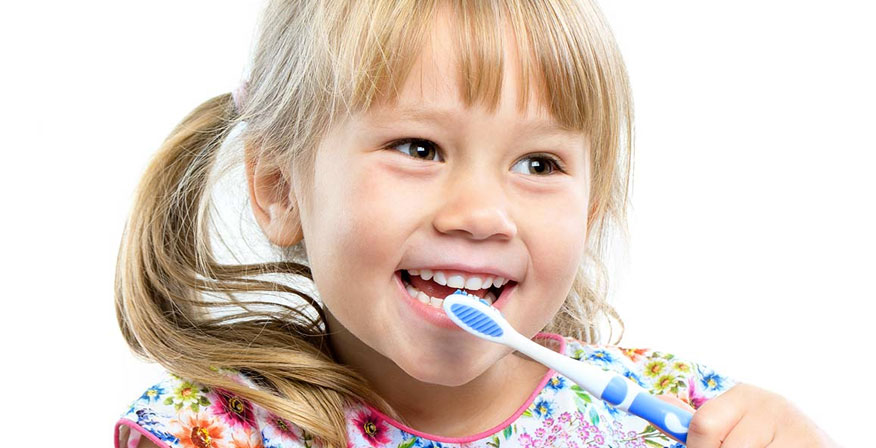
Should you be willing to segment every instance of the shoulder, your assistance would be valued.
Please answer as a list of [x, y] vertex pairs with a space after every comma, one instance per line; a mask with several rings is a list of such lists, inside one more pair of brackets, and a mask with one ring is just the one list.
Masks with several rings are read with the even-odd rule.
[[736, 384], [733, 379], [701, 363], [681, 357], [671, 353], [645, 348], [634, 348], [601, 344], [590, 344], [564, 336], [566, 355], [579, 360], [619, 373], [656, 395], [670, 394], [675, 395], [696, 409], [710, 399], [722, 394]]
[[[115, 446], [124, 448], [152, 446], [148, 442], [162, 448], [189, 447], [253, 447], [278, 448], [304, 446], [298, 443], [300, 431], [290, 422], [276, 417], [259, 406], [223, 390], [206, 386], [166, 372], [159, 381], [144, 390], [140, 396], [136, 397], [117, 422], [115, 428]], [[243, 375], [233, 371], [225, 371], [236, 380], [251, 387], [256, 386]]]

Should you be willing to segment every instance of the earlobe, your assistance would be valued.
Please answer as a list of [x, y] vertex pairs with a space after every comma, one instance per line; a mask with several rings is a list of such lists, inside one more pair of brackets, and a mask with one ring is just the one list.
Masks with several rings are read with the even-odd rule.
[[294, 191], [281, 170], [275, 164], [267, 163], [250, 145], [246, 145], [245, 152], [245, 168], [251, 207], [256, 221], [266, 236], [273, 244], [283, 247], [295, 245], [303, 239], [303, 233], [301, 228], [299, 212], [294, 199]]

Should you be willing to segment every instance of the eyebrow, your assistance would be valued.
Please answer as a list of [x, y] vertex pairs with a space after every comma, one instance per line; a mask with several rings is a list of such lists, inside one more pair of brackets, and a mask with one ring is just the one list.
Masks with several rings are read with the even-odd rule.
[[[409, 121], [426, 122], [452, 124], [457, 121], [455, 110], [445, 109], [433, 109], [424, 107], [412, 106], [393, 109], [391, 113], [381, 114], [381, 118], [390, 119], [397, 119]], [[528, 133], [555, 134], [566, 136], [577, 133], [574, 129], [568, 128], [552, 120], [537, 119], [524, 122], [518, 122], [518, 128], [524, 132]]]

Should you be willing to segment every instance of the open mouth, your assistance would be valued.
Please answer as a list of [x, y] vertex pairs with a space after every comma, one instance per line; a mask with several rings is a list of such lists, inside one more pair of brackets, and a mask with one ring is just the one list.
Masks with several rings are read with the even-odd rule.
[[492, 304], [500, 297], [503, 290], [517, 282], [494, 277], [474, 276], [466, 278], [459, 275], [448, 275], [441, 271], [432, 272], [428, 270], [417, 271], [400, 270], [400, 277], [409, 295], [413, 298], [425, 304], [441, 308], [444, 298], [459, 289], [483, 299]]

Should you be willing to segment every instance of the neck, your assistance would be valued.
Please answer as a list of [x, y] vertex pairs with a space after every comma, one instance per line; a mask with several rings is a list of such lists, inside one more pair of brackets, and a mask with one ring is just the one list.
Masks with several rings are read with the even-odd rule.
[[460, 437], [481, 433], [502, 423], [524, 404], [548, 371], [546, 367], [514, 352], [502, 358], [483, 373], [469, 382], [459, 386], [446, 386], [422, 382], [410, 376], [389, 359], [370, 348], [342, 326], [330, 313], [326, 312], [332, 349], [337, 361], [351, 367], [367, 379], [375, 392], [385, 400], [401, 418], [403, 424], [422, 432], [449, 437]]

